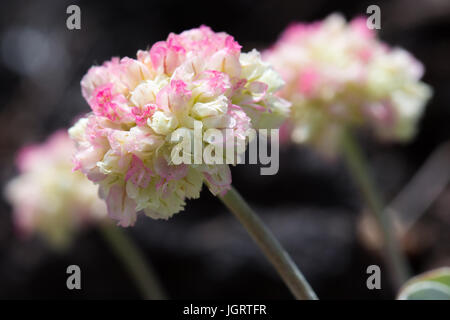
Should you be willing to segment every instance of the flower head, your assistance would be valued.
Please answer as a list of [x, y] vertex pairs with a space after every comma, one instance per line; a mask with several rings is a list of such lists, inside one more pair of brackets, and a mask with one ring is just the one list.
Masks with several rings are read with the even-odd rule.
[[423, 73], [423, 66], [406, 51], [399, 48], [391, 48], [378, 40], [373, 30], [367, 29], [365, 18], [357, 18], [347, 24], [342, 16], [334, 14], [322, 21], [309, 24], [294, 24], [286, 29], [277, 43], [263, 54], [264, 59], [280, 72], [287, 84], [279, 95], [292, 102], [291, 117], [285, 128], [294, 142], [307, 142], [328, 150], [335, 148], [339, 131], [345, 126], [356, 127], [366, 125], [372, 128], [379, 137], [389, 140], [405, 141], [415, 134], [417, 122], [421, 115], [425, 104], [431, 95], [431, 89], [419, 80]]
[[[81, 81], [83, 95], [93, 111], [77, 122], [69, 131], [72, 138], [77, 142], [78, 150], [75, 157], [75, 165], [92, 180], [100, 185], [100, 193], [107, 203], [109, 215], [118, 220], [120, 225], [127, 226], [134, 224], [137, 212], [142, 211], [150, 217], [166, 219], [184, 208], [186, 198], [198, 198], [204, 181], [213, 194], [225, 193], [230, 187], [231, 177], [228, 165], [192, 162], [174, 163], [173, 158], [180, 136], [195, 136], [197, 127], [202, 134], [210, 128], [224, 133], [224, 141], [218, 141], [206, 135], [200, 141], [203, 150], [210, 145], [222, 145], [231, 140], [237, 145], [245, 146], [247, 130], [251, 128], [277, 128], [284, 120], [288, 113], [290, 104], [273, 94], [283, 85], [281, 77], [262, 61], [258, 52], [241, 53], [241, 46], [227, 33], [216, 33], [205, 26], [178, 34], [170, 34], [166, 41], [157, 42], [147, 51], [138, 51], [137, 59], [125, 58], [114, 58], [100, 66], [93, 66]], [[187, 157], [193, 160], [194, 153]]]
[[38, 145], [32, 145], [24, 148], [18, 153], [17, 164], [20, 174], [6, 185], [6, 196], [13, 206], [14, 212], [14, 220], [20, 231], [27, 235], [36, 232], [40, 233], [52, 244], [56, 247], [63, 247], [69, 243], [74, 233], [82, 226], [102, 218], [106, 216], [106, 209], [104, 203], [98, 199], [97, 187], [79, 172], [72, 172], [72, 166], [71, 157], [75, 150], [74, 144], [69, 137], [66, 131], [56, 131], [45, 143]]

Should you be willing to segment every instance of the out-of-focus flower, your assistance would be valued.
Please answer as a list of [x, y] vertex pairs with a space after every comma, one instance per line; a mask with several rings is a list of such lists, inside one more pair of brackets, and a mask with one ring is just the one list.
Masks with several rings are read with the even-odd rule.
[[[201, 151], [211, 145], [226, 145], [233, 140], [237, 146], [246, 146], [246, 134], [250, 128], [278, 128], [288, 115], [290, 104], [274, 94], [284, 83], [280, 76], [266, 63], [262, 61], [258, 52], [241, 53], [241, 46], [227, 33], [214, 33], [209, 27], [203, 26], [178, 34], [170, 34], [166, 41], [157, 42], [147, 51], [138, 51], [136, 59], [126, 58], [114, 58], [100, 66], [92, 67], [81, 81], [83, 95], [93, 111], [77, 122], [68, 132], [77, 143], [78, 151], [75, 157], [75, 165], [91, 180], [99, 184], [102, 197], [106, 199], [109, 215], [123, 226], [133, 225], [136, 219], [136, 212], [144, 211], [147, 216], [166, 219], [183, 209], [186, 198], [198, 198], [204, 181], [213, 194], [222, 194], [230, 190], [231, 176], [228, 164], [208, 164], [195, 162], [193, 150], [190, 163], [174, 164], [172, 160], [180, 136], [187, 135], [194, 137], [196, 128], [200, 128], [202, 134]], [[202, 135], [208, 129], [216, 129], [223, 133], [224, 139], [220, 142]], [[224, 134], [227, 129], [231, 134]]]
[[380, 138], [393, 141], [406, 141], [414, 135], [418, 121], [431, 94], [431, 88], [419, 80], [423, 73], [423, 66], [405, 50], [398, 48], [391, 48], [378, 40], [374, 31], [367, 28], [365, 18], [356, 18], [347, 24], [342, 16], [334, 14], [322, 21], [309, 24], [294, 24], [287, 28], [274, 46], [263, 53], [264, 60], [270, 63], [282, 76], [287, 83], [279, 95], [292, 102], [290, 121], [285, 124], [284, 132], [288, 132], [293, 141], [312, 143], [324, 151], [335, 151], [339, 134], [343, 127], [370, 126]]
[[98, 187], [90, 181], [80, 172], [73, 172], [71, 158], [75, 150], [74, 142], [70, 138], [65, 130], [54, 133], [44, 144], [28, 146], [22, 149], [17, 158], [17, 164], [20, 174], [7, 184], [5, 192], [7, 199], [11, 202], [14, 212], [14, 219], [19, 231], [26, 235], [36, 232], [42, 235], [55, 247], [63, 247], [69, 244], [75, 232], [86, 224], [93, 223], [106, 216], [106, 206], [98, 197]]

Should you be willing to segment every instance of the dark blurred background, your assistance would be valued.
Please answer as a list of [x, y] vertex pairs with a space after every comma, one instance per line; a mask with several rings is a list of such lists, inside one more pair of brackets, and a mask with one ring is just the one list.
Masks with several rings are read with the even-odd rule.
[[[332, 1], [319, 0], [311, 1], [171, 1], [167, 0], [133, 1], [10, 1], [1, 2], [0, 19], [0, 164], [1, 187], [17, 173], [13, 162], [16, 151], [25, 144], [43, 141], [53, 130], [69, 127], [75, 117], [88, 111], [88, 105], [81, 97], [79, 81], [91, 65], [99, 64], [113, 56], [135, 56], [136, 51], [166, 38], [170, 32], [179, 32], [204, 24], [233, 35], [246, 51], [268, 47], [290, 22], [322, 19], [332, 12], [341, 12], [348, 18], [365, 14], [368, 5], [377, 4], [381, 9], [381, 38], [390, 44], [401, 46], [412, 52], [426, 67], [425, 81], [434, 88], [434, 96], [428, 105], [417, 138], [408, 145], [380, 145], [366, 137], [363, 143], [378, 183], [387, 202], [396, 195], [435, 149], [450, 137], [450, 0]], [[306, 148], [288, 146], [281, 149], [279, 174], [272, 176], [261, 176], [257, 166], [238, 166], [233, 169], [233, 184], [260, 214], [293, 257], [322, 299], [387, 299], [395, 296], [379, 254], [365, 246], [358, 235], [358, 223], [363, 207], [357, 192], [340, 160], [326, 160]], [[185, 211], [164, 222], [141, 217], [135, 227], [126, 230], [146, 253], [171, 298], [292, 298], [288, 291], [241, 226], [207, 190], [203, 190], [201, 199], [189, 202]], [[55, 253], [39, 239], [24, 241], [18, 239], [12, 226], [11, 208], [2, 198], [0, 205], [0, 298], [139, 298], [139, 294], [131, 280], [98, 231], [91, 229], [81, 233], [67, 253]], [[450, 191], [448, 187], [414, 226], [405, 243], [415, 272], [450, 264]], [[69, 291], [66, 287], [66, 266], [78, 264], [82, 271], [82, 291]], [[368, 290], [366, 268], [372, 264], [380, 264], [382, 272], [382, 290]], [[81, 7], [81, 30], [68, 30], [66, 9], [71, 3]]]

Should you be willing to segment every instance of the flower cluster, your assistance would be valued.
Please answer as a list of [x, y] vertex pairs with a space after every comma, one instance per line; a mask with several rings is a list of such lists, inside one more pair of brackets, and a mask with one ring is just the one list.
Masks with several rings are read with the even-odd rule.
[[221, 194], [230, 189], [231, 177], [228, 165], [190, 162], [195, 164], [174, 164], [173, 158], [178, 137], [187, 133], [194, 136], [194, 126], [202, 130], [215, 129], [228, 132], [222, 142], [204, 136], [202, 140], [202, 148], [212, 145], [236, 145], [245, 147], [247, 129], [278, 128], [288, 115], [290, 104], [274, 94], [284, 83], [280, 76], [266, 63], [262, 61], [258, 52], [241, 53], [241, 46], [227, 33], [216, 33], [205, 26], [178, 34], [170, 34], [166, 41], [157, 42], [147, 51], [138, 51], [136, 59], [126, 58], [114, 58], [100, 66], [93, 66], [81, 81], [83, 95], [93, 111], [77, 122], [68, 132], [77, 143], [78, 150], [75, 156], [75, 165], [91, 180], [100, 185], [100, 194], [106, 201], [109, 215], [123, 226], [133, 225], [136, 219], [136, 212], [144, 211], [147, 216], [166, 219], [181, 210], [185, 204], [185, 199], [198, 197], [204, 181], [213, 194]]
[[14, 178], [6, 187], [6, 196], [13, 206], [14, 212], [14, 220], [19, 230], [26, 235], [36, 232], [42, 234], [54, 247], [62, 247], [69, 244], [75, 232], [84, 225], [98, 221], [106, 216], [106, 209], [104, 203], [98, 197], [98, 187], [87, 179], [81, 172], [72, 172], [71, 156], [75, 151], [75, 147], [66, 131], [57, 131], [44, 143], [40, 145], [34, 145], [23, 148], [19, 153], [17, 163], [20, 173], [18, 177]]
[[309, 24], [294, 24], [287, 28], [274, 46], [263, 53], [264, 60], [270, 63], [282, 76], [286, 84], [280, 95], [292, 102], [291, 119], [283, 128], [293, 141], [311, 143], [324, 150], [335, 150], [340, 131], [345, 126], [356, 127], [366, 125], [372, 128], [379, 137], [388, 140], [405, 141], [412, 137], [416, 130], [416, 124], [431, 93], [430, 87], [419, 81], [423, 73], [423, 66], [406, 51], [399, 48], [390, 48], [378, 40], [374, 31], [367, 28], [365, 18], [357, 18], [347, 24], [342, 16], [336, 14], [330, 16], [323, 21]]

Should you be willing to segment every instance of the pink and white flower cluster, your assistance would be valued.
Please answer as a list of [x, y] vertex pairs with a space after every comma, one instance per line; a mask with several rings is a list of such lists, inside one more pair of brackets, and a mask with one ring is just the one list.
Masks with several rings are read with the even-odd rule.
[[90, 181], [80, 172], [72, 172], [73, 165], [71, 159], [76, 147], [66, 131], [56, 131], [45, 143], [38, 145], [31, 145], [20, 150], [17, 160], [17, 165], [21, 173], [6, 186], [6, 196], [13, 206], [15, 223], [19, 231], [26, 235], [36, 232], [40, 234], [56, 247], [62, 247], [69, 244], [75, 232], [85, 225], [91, 223], [95, 223], [106, 216], [106, 206], [98, 197], [98, 187]]
[[287, 84], [279, 94], [293, 103], [290, 120], [284, 127], [294, 142], [307, 142], [329, 151], [335, 149], [340, 130], [345, 126], [357, 127], [366, 125], [372, 128], [379, 137], [389, 140], [403, 141], [412, 137], [416, 130], [417, 122], [423, 111], [425, 103], [431, 95], [431, 89], [419, 79], [423, 76], [423, 66], [405, 50], [398, 48], [391, 48], [378, 40], [374, 31], [367, 28], [365, 18], [356, 18], [348, 24], [342, 16], [334, 14], [322, 21], [309, 24], [294, 24], [287, 28], [273, 47], [263, 53], [264, 60], [270, 63], [282, 76]]
[[246, 133], [249, 128], [278, 128], [288, 115], [290, 104], [274, 94], [284, 83], [280, 76], [266, 63], [262, 61], [258, 52], [241, 53], [241, 46], [227, 33], [216, 33], [205, 26], [178, 34], [170, 34], [166, 41], [157, 42], [147, 51], [138, 51], [136, 59], [126, 58], [114, 58], [100, 66], [93, 66], [81, 82], [83, 95], [93, 111], [77, 122], [68, 132], [77, 143], [78, 151], [75, 156], [76, 168], [81, 170], [91, 180], [99, 184], [102, 197], [106, 199], [109, 215], [123, 226], [133, 225], [136, 219], [136, 212], [144, 211], [147, 216], [166, 219], [183, 209], [186, 198], [198, 198], [204, 181], [213, 194], [221, 194], [230, 189], [231, 177], [229, 165], [186, 164], [173, 165], [171, 158], [175, 144], [172, 138], [186, 132], [194, 136], [194, 125], [205, 130], [213, 128], [224, 132], [228, 129], [233, 134], [222, 141], [204, 139], [202, 148], [210, 144], [225, 144], [227, 139], [234, 139], [236, 145], [246, 145]]

